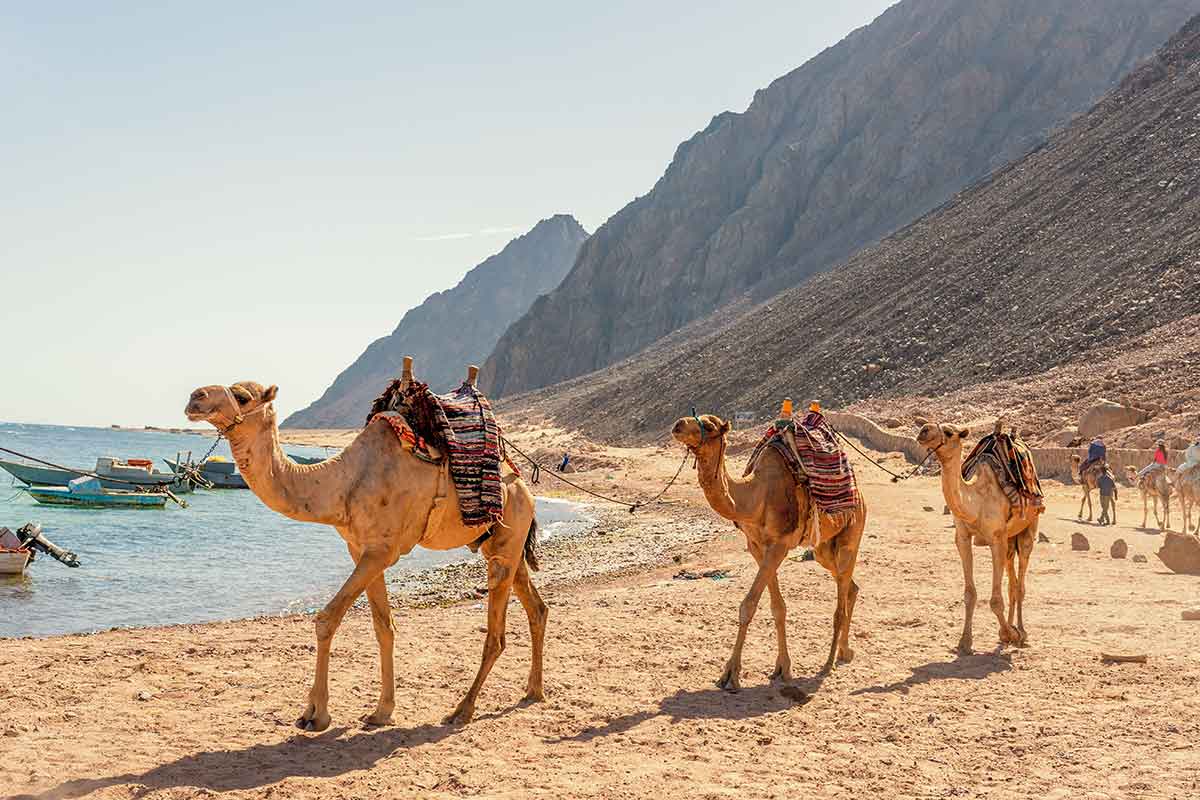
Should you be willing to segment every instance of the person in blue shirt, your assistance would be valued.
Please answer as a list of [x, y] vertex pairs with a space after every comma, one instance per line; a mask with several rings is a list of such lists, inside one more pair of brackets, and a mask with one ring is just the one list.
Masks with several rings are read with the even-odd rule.
[[1097, 480], [1101, 503], [1101, 514], [1099, 520], [1099, 525], [1112, 525], [1117, 523], [1116, 510], [1116, 502], [1118, 494], [1117, 488], [1111, 472], [1104, 470]]
[[1089, 445], [1086, 459], [1080, 466], [1079, 473], [1082, 479], [1094, 465], [1099, 464], [1103, 465], [1106, 461], [1106, 447], [1102, 435], [1097, 435]]

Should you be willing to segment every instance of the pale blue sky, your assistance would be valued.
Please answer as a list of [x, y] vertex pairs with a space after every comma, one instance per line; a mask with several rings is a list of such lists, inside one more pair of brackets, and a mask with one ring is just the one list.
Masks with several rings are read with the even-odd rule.
[[591, 232], [620, 207], [652, 187], [679, 144], [723, 110], [745, 110], [754, 92], [881, 13], [892, 0], [693, 2], [613, 2], [581, 4], [554, 2], [472, 3], [6, 3], [0, 34], [0, 97], [6, 122], [0, 132], [0, 316], [7, 346], [0, 377], [0, 421], [187, 425], [180, 409], [195, 386], [247, 378], [281, 385], [277, 406], [284, 415], [312, 401], [370, 341], [391, 331], [404, 313], [547, 215], [572, 212]]

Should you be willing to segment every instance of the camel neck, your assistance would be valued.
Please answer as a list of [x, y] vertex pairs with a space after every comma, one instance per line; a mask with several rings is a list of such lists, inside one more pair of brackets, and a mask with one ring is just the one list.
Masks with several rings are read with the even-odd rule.
[[969, 524], [974, 524], [978, 518], [970, 504], [970, 487], [966, 486], [962, 477], [962, 458], [961, 449], [956, 448], [945, 458], [938, 457], [941, 465], [941, 479], [944, 497], [947, 505], [955, 517]]
[[751, 517], [738, 501], [746, 482], [735, 480], [728, 474], [725, 457], [725, 442], [722, 438], [718, 445], [705, 447], [696, 451], [699, 484], [709, 504], [718, 515], [735, 522], [745, 521]]
[[268, 412], [252, 422], [248, 420], [230, 431], [227, 435], [239, 470], [251, 490], [271, 509], [298, 521], [340, 525], [345, 517], [345, 504], [334, 473], [341, 464], [339, 457], [313, 465], [299, 465], [287, 458], [280, 446], [274, 412]]

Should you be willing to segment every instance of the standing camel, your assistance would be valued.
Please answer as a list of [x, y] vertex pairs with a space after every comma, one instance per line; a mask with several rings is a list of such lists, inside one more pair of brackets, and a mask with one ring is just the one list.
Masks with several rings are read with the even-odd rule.
[[1073, 467], [1083, 491], [1078, 518], [1083, 519], [1083, 510], [1085, 503], [1088, 510], [1087, 522], [1091, 522], [1093, 518], [1093, 506], [1090, 497], [1092, 491], [1098, 489], [1098, 479], [1108, 467], [1103, 461], [1093, 463], [1085, 472], [1081, 468], [1083, 459], [1076, 453], [1072, 458]]
[[[328, 676], [331, 641], [347, 610], [365, 590], [369, 602], [380, 655], [381, 691], [376, 710], [363, 719], [369, 725], [384, 725], [392, 720], [395, 684], [393, 666], [394, 625], [383, 571], [418, 545], [432, 550], [448, 550], [475, 543], [486, 531], [486, 526], [468, 527], [463, 523], [453, 482], [445, 474], [446, 467], [418, 459], [384, 419], [371, 422], [340, 455], [314, 465], [298, 465], [286, 457], [279, 445], [276, 413], [272, 405], [278, 387], [243, 381], [230, 386], [212, 385], [194, 390], [184, 410], [189, 420], [210, 422], [228, 439], [239, 469], [250, 488], [268, 507], [294, 520], [332, 525], [345, 541], [356, 566], [337, 594], [316, 616], [317, 669], [306, 706], [296, 725], [304, 730], [319, 731], [329, 727]], [[525, 700], [538, 701], [543, 698], [542, 655], [547, 609], [532, 584], [527, 567], [536, 569], [534, 499], [521, 477], [505, 467], [503, 474], [504, 515], [479, 547], [488, 561], [488, 622], [482, 660], [472, 686], [445, 723], [469, 722], [482, 684], [505, 645], [506, 612], [510, 591], [515, 590], [528, 615], [533, 653]]]
[[[965, 615], [958, 650], [961, 654], [971, 654], [973, 641], [972, 625], [977, 596], [974, 580], [972, 543], [991, 546], [993, 571], [990, 607], [999, 622], [1001, 643], [1027, 644], [1027, 636], [1023, 620], [1023, 603], [1026, 593], [1026, 576], [1039, 522], [1039, 509], [1014, 504], [1007, 496], [990, 464], [982, 463], [971, 481], [962, 478], [963, 441], [969, 433], [968, 429], [930, 423], [922, 427], [916, 438], [918, 443], [931, 451], [940, 463], [943, 494], [954, 519], [956, 531], [956, 544], [963, 567]], [[1009, 600], [1007, 620], [1002, 593], [1002, 584], [1004, 571], [1008, 572]], [[1019, 558], [1019, 569], [1014, 569], [1013, 557]]]
[[[731, 425], [712, 414], [678, 419], [671, 434], [695, 455], [700, 486], [715, 513], [733, 522], [745, 535], [749, 551], [760, 567], [750, 589], [740, 607], [738, 632], [732, 653], [717, 685], [732, 691], [739, 690], [742, 654], [746, 634], [765, 588], [769, 590], [777, 638], [777, 660], [771, 679], [791, 680], [791, 666], [786, 637], [786, 609], [776, 574], [788, 552], [800, 544], [808, 530], [812, 502], [806, 486], [799, 484], [781, 455], [772, 448], [765, 448], [748, 477], [739, 480], [728, 475], [725, 459], [726, 437]], [[840, 528], [834, 515], [819, 515], [821, 541], [814, 551], [815, 560], [832, 574], [837, 584], [837, 600], [830, 651], [822, 672], [827, 673], [835, 667], [835, 660], [850, 662], [854, 655], [848, 641], [853, 610], [859, 590], [852, 577], [868, 512], [860, 491], [854, 513], [843, 515]]]
[[1176, 490], [1179, 496], [1184, 521], [1183, 526], [1183, 533], [1193, 532], [1192, 519], [1193, 510], [1197, 510], [1197, 518], [1194, 532], [1200, 535], [1200, 468], [1194, 467], [1187, 470], [1186, 465], [1178, 470], [1176, 481]]
[[[1143, 475], [1139, 475], [1137, 470], [1132, 466], [1127, 466], [1126, 470], [1130, 482], [1139, 489], [1143, 503], [1143, 520], [1141, 527], [1146, 529], [1148, 513], [1148, 500], [1152, 500], [1155, 518], [1160, 530], [1166, 530], [1170, 525], [1170, 496], [1172, 487], [1168, 474], [1169, 470], [1165, 468], [1152, 470]], [[1159, 506], [1161, 501], [1164, 511], [1160, 517]]]

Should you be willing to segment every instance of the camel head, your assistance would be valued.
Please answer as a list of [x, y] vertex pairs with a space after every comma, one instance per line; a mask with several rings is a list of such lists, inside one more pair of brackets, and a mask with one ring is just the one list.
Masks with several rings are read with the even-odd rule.
[[928, 423], [921, 428], [916, 437], [918, 444], [934, 452], [939, 461], [961, 452], [963, 440], [970, 434], [969, 429], [950, 425], [939, 425], [935, 423]]
[[219, 430], [226, 431], [245, 420], [248, 416], [262, 410], [266, 412], [261, 416], [268, 417], [272, 409], [268, 406], [276, 397], [278, 387], [273, 385], [267, 388], [258, 383], [250, 381], [241, 381], [230, 386], [212, 385], [196, 389], [191, 395], [185, 409], [185, 414], [190, 421], [207, 421]]
[[694, 452], [711, 443], [722, 441], [731, 428], [731, 424], [714, 415], [705, 415], [684, 417], [677, 420], [672, 429], [672, 435], [675, 440], [683, 444]]

